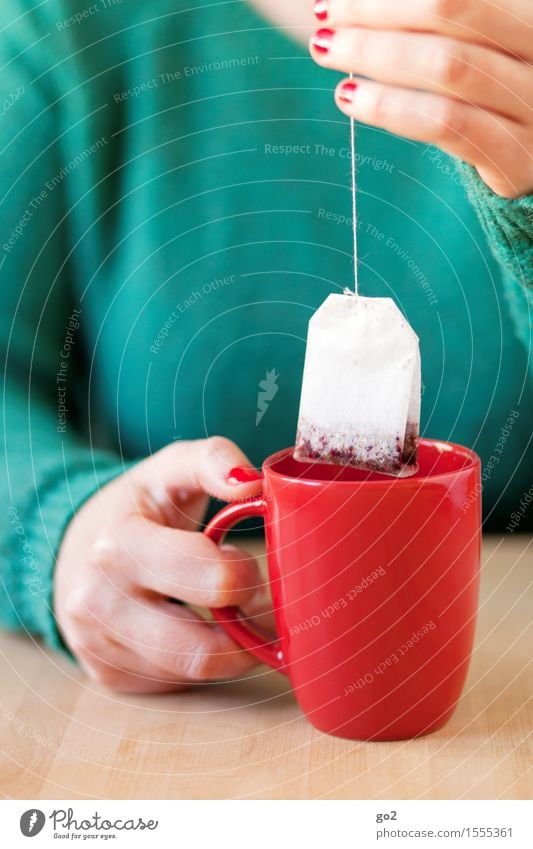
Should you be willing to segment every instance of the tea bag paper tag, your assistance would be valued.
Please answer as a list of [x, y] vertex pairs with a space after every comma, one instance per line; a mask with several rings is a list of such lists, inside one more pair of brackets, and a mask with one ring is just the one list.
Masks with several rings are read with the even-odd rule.
[[419, 430], [421, 370], [418, 337], [391, 298], [368, 298], [351, 294], [331, 294], [311, 318], [309, 326], [295, 452], [295, 459], [349, 466], [388, 474], [404, 476], [415, 473]]

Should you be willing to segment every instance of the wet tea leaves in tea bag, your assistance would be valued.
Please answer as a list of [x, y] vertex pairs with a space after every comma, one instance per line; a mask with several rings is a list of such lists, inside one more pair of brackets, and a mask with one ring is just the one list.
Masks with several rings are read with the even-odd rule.
[[419, 428], [421, 372], [418, 338], [392, 299], [362, 297], [351, 294], [331, 294], [312, 317], [309, 326], [295, 452], [295, 459], [341, 465], [399, 476], [413, 474], [416, 470]]

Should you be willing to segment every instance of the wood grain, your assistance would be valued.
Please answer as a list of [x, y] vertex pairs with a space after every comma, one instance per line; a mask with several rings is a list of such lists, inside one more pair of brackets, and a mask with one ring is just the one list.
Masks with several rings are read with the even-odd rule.
[[72, 663], [25, 638], [9, 634], [0, 635], [0, 791], [5, 798], [52, 799], [103, 798], [117, 799], [280, 798], [444, 799], [531, 798], [531, 699], [532, 689], [531, 634], [531, 587], [533, 540], [529, 537], [490, 537], [485, 540], [480, 611], [475, 652], [463, 698], [450, 723], [438, 733], [415, 741], [388, 743], [356, 743], [323, 736], [308, 725], [299, 712], [285, 678], [260, 666], [250, 678], [229, 684], [205, 686], [186, 693], [166, 696], [119, 696], [90, 683]]

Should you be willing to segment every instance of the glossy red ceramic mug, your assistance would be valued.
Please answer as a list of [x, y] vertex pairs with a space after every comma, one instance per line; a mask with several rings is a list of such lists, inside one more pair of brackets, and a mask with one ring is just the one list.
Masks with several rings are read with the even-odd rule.
[[264, 516], [269, 577], [279, 641], [270, 643], [248, 626], [238, 608], [230, 607], [211, 611], [235, 641], [262, 661], [288, 675], [298, 703], [309, 721], [321, 731], [349, 739], [386, 740], [410, 738], [436, 731], [446, 723], [455, 708], [465, 680], [473, 642], [478, 599], [481, 513], [480, 460], [474, 452], [458, 445], [425, 439], [420, 441], [418, 473], [408, 478], [392, 478], [372, 473], [295, 461], [290, 448], [270, 456], [263, 465], [264, 484], [262, 496], [222, 508], [204, 532], [218, 543], [232, 526], [248, 516]]

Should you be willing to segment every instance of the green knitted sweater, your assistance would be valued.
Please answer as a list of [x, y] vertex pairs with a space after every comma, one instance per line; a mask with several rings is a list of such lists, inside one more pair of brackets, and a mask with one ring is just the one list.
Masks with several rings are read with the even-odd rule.
[[[334, 105], [332, 92], [338, 76], [315, 66], [302, 48], [261, 19], [244, 1], [184, 3], [180, 0], [94, 0], [5, 0], [1, 7], [1, 129], [0, 340], [3, 368], [0, 620], [7, 628], [23, 630], [61, 647], [52, 612], [52, 583], [55, 558], [65, 527], [85, 499], [129, 464], [173, 440], [221, 433], [235, 440], [255, 463], [294, 440], [307, 322], [325, 296], [351, 283], [350, 171], [347, 122]], [[532, 197], [502, 201], [483, 185], [473, 170], [435, 149], [362, 126], [357, 131], [359, 198], [360, 289], [363, 294], [395, 297], [421, 339], [424, 386], [422, 428], [425, 435], [468, 443], [483, 459], [485, 519], [488, 527], [505, 529], [530, 484], [532, 392], [530, 362], [533, 264]], [[274, 369], [279, 390], [264, 416], [257, 417], [259, 383]], [[533, 510], [525, 511], [519, 528], [531, 528]]]

